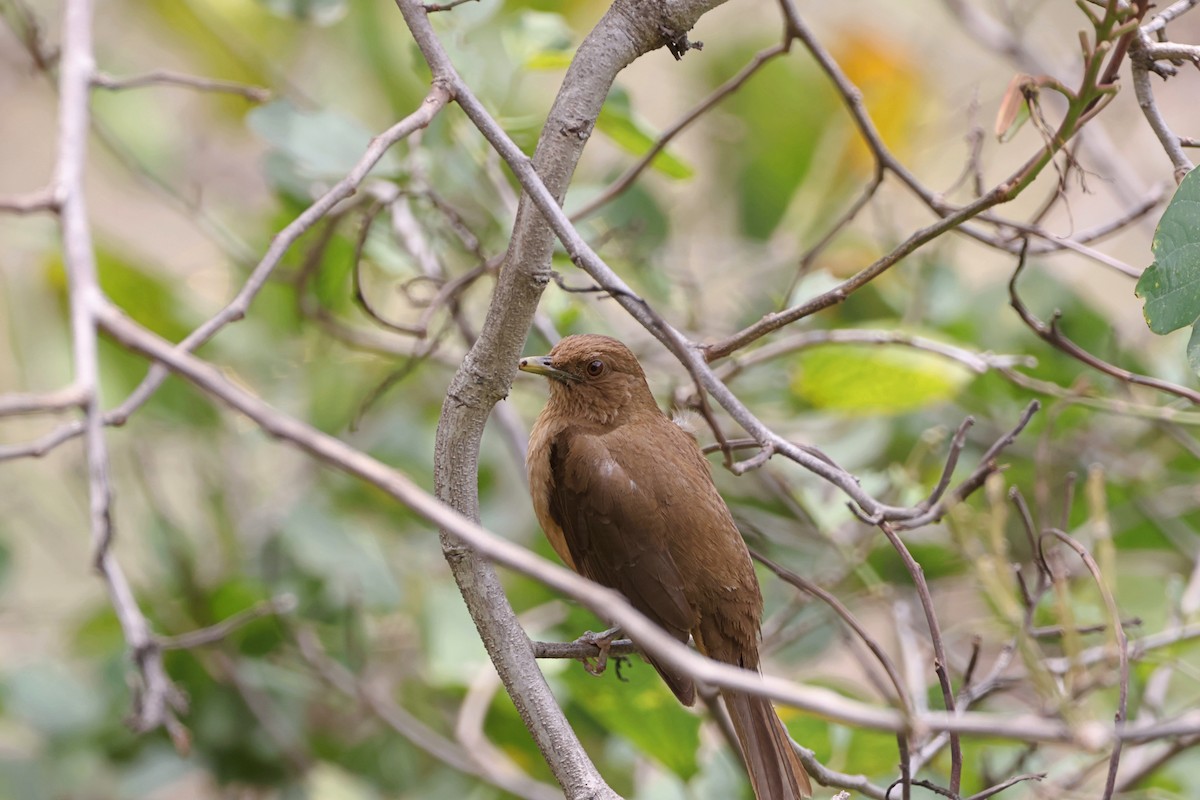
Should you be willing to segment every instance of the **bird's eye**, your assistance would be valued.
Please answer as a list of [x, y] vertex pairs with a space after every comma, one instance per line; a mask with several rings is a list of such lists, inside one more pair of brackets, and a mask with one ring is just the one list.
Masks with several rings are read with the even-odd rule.
[[599, 376], [604, 372], [605, 366], [604, 362], [598, 359], [590, 362], [586, 367], [586, 371], [589, 376], [594, 378]]

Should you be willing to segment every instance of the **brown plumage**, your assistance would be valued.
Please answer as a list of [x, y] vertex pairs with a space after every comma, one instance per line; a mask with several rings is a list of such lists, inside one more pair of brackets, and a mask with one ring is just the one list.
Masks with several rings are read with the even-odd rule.
[[[762, 598], [749, 553], [726, 506], [712, 482], [709, 465], [694, 440], [659, 410], [635, 355], [620, 342], [602, 335], [564, 337], [548, 356], [522, 359], [520, 369], [548, 377], [551, 397], [533, 428], [527, 458], [534, 510], [554, 550], [569, 567], [587, 577], [621, 592], [631, 604], [682, 643], [692, 636], [701, 652], [717, 660], [757, 671]], [[769, 700], [725, 690], [721, 692], [735, 727], [757, 800], [790, 800], [811, 796], [811, 785]], [[696, 695], [691, 678], [651, 659], [651, 663], [681, 702], [691, 706]]]

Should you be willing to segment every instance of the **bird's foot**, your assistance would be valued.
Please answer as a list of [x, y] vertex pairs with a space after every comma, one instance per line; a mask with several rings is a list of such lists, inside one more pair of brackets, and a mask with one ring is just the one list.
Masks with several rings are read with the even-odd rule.
[[620, 626], [615, 626], [607, 630], [599, 633], [587, 631], [574, 641], [578, 644], [587, 644], [596, 648], [598, 652], [594, 662], [587, 656], [580, 658], [585, 668], [590, 674], [598, 676], [604, 673], [607, 667], [611, 645], [621, 634]]

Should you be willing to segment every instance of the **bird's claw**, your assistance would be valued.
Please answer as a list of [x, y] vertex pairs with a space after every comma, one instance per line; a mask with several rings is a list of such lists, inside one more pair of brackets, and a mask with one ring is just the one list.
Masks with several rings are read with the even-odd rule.
[[583, 656], [580, 660], [588, 673], [597, 676], [602, 675], [607, 667], [611, 647], [614, 641], [619, 637], [621, 630], [619, 626], [615, 626], [607, 630], [599, 633], [587, 631], [574, 641], [578, 644], [587, 644], [596, 648], [598, 652], [594, 662], [589, 657]]

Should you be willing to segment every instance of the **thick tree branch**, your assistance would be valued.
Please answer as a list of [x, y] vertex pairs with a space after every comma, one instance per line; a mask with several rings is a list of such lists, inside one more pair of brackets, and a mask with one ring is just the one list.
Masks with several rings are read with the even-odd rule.
[[[668, 4], [643, 0], [617, 0], [578, 48], [548, 117], [532, 161], [511, 143], [458, 76], [431, 27], [426, 11], [414, 0], [397, 0], [397, 5], [437, 81], [444, 81], [472, 122], [484, 132], [504, 160], [540, 177], [537, 184], [558, 213], [574, 170], [616, 75], [636, 58], [667, 43], [665, 31], [677, 36], [690, 29], [699, 17], [722, 0], [677, 0]], [[549, 279], [554, 235], [529, 195], [522, 195], [509, 247], [481, 333], [448, 388], [435, 443], [435, 481], [438, 497], [470, 519], [479, 518], [477, 475], [479, 446], [490, 410], [508, 391], [540, 297]], [[591, 764], [549, 690], [491, 565], [443, 530], [443, 549], [487, 650], [519, 712], [568, 797], [607, 797], [613, 794]]]

